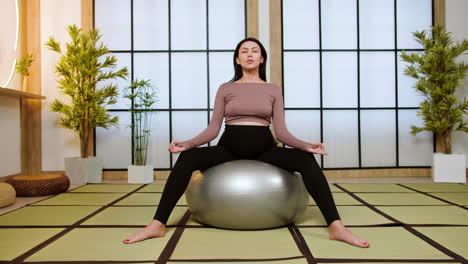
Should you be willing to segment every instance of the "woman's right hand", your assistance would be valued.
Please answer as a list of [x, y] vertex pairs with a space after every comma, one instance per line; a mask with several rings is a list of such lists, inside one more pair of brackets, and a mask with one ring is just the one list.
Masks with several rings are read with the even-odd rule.
[[182, 142], [183, 141], [177, 141], [175, 140], [171, 142], [168, 148], [168, 150], [169, 152], [177, 154], [178, 153], [186, 150], [186, 148], [185, 147], [177, 146], [175, 145]]

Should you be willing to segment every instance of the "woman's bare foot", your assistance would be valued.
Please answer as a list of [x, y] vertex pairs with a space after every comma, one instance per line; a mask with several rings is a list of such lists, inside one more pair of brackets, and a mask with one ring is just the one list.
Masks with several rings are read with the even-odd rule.
[[367, 248], [371, 246], [370, 245], [367, 241], [362, 239], [355, 235], [345, 227], [341, 221], [342, 220], [335, 220], [335, 221], [331, 223], [329, 227], [330, 231], [330, 236], [329, 236], [331, 240], [338, 240], [346, 242], [356, 246], [361, 247]]
[[150, 238], [159, 237], [164, 237], [165, 235], [165, 225], [160, 222], [161, 221], [155, 220], [151, 220], [153, 221], [144, 228], [138, 232], [130, 236], [123, 240], [123, 243], [129, 244], [139, 242], [146, 239]]

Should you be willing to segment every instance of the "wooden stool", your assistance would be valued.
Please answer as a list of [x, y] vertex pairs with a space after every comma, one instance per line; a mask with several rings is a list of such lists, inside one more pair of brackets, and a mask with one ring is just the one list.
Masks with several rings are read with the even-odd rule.
[[27, 175], [15, 176], [6, 181], [11, 184], [16, 191], [16, 196], [28, 196], [26, 197], [35, 196], [42, 196], [58, 194], [67, 191], [70, 185], [69, 178], [63, 174], [40, 174], [36, 175]]

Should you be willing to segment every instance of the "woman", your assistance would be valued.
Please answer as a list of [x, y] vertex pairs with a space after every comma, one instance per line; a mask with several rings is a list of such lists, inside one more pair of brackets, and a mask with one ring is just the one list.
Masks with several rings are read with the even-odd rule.
[[[267, 55], [263, 46], [256, 38], [246, 38], [237, 45], [234, 55], [235, 76], [230, 82], [222, 84], [218, 89], [215, 100], [212, 118], [207, 129], [189, 141], [171, 141], [168, 150], [173, 153], [181, 153], [168, 178], [159, 205], [152, 222], [143, 229], [123, 240], [124, 243], [134, 243], [149, 238], [164, 236], [167, 220], [175, 205], [185, 191], [194, 170], [203, 170], [221, 163], [237, 159], [256, 159], [292, 171], [297, 171], [301, 173], [306, 188], [318, 206], [325, 218], [330, 231], [329, 238], [346, 242], [359, 247], [370, 247], [369, 243], [350, 232], [342, 223], [337, 210], [327, 181], [315, 159], [313, 153], [327, 155], [322, 143], [310, 143], [298, 139], [289, 133], [285, 125], [282, 92], [277, 85], [266, 82], [265, 72]], [[212, 140], [218, 135], [223, 119], [225, 117], [225, 130], [217, 146], [195, 148]], [[277, 147], [269, 127], [271, 119], [278, 140], [294, 148], [287, 148]]]

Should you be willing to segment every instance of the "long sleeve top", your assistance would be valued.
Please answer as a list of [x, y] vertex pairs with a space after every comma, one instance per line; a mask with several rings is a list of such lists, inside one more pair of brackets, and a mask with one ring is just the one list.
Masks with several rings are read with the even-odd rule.
[[220, 85], [217, 91], [215, 99], [212, 117], [207, 128], [198, 135], [191, 139], [177, 144], [177, 146], [181, 146], [186, 148], [186, 150], [206, 143], [214, 139], [218, 134], [224, 117], [226, 124], [241, 121], [256, 121], [268, 126], [273, 121], [275, 133], [278, 140], [283, 143], [292, 147], [304, 150], [309, 147], [313, 147], [312, 143], [303, 141], [293, 136], [288, 130], [285, 123], [282, 91], [280, 87], [272, 83], [238, 83], [228, 82]]

